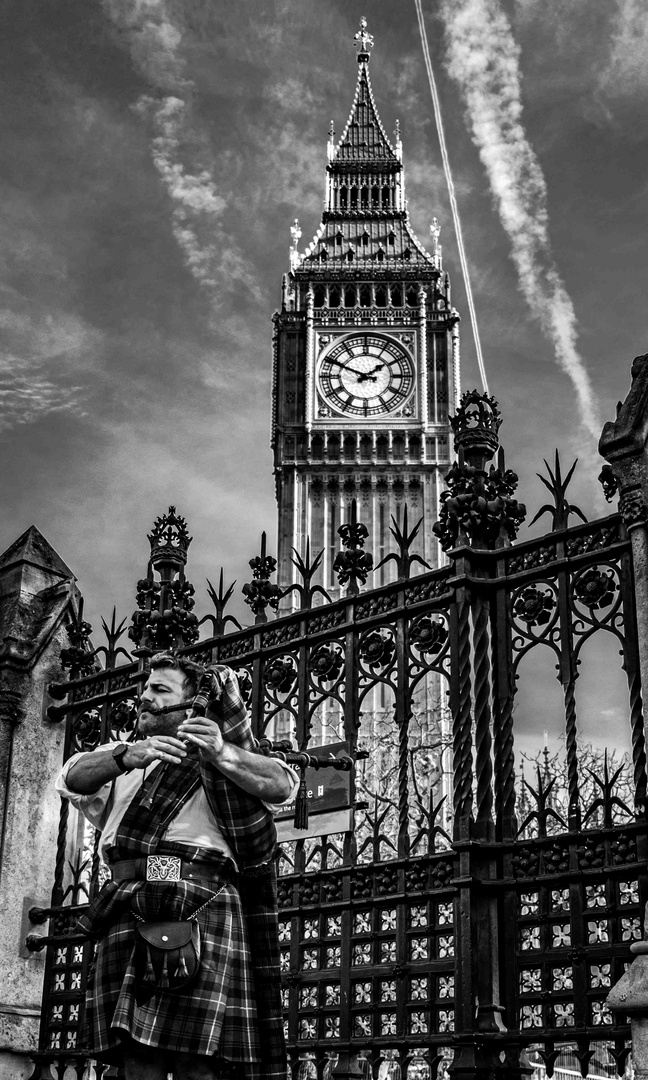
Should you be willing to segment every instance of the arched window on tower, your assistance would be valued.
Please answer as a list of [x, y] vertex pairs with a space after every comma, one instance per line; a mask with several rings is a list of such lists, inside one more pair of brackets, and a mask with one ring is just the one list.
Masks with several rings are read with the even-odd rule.
[[322, 284], [316, 284], [314, 288], [314, 307], [319, 308], [324, 307], [326, 303], [326, 287]]
[[366, 462], [371, 460], [372, 452], [372, 438], [368, 435], [363, 435], [361, 439], [360, 448], [360, 455], [361, 461]]
[[379, 435], [376, 440], [377, 458], [380, 461], [387, 461], [388, 457], [388, 438], [384, 435]]
[[395, 234], [393, 229], [392, 229], [387, 236], [387, 244], [393, 247], [395, 243]]
[[379, 209], [379, 187], [375, 185], [371, 190], [371, 205], [373, 209]]
[[327, 445], [327, 456], [329, 460], [339, 460], [340, 454], [340, 442], [339, 438], [335, 433], [328, 436]]
[[344, 290], [344, 306], [347, 308], [351, 308], [356, 306], [356, 290], [355, 285], [347, 285]]
[[351, 435], [347, 435], [344, 439], [343, 450], [343, 454], [345, 462], [352, 462], [355, 460], [356, 444], [355, 436]]
[[404, 453], [405, 447], [403, 435], [397, 434], [393, 437], [392, 446], [392, 452], [394, 461], [404, 461]]
[[369, 199], [369, 191], [367, 185], [362, 185], [360, 194], [361, 196], [361, 209], [368, 209]]
[[371, 286], [368, 284], [362, 284], [359, 290], [360, 306], [365, 307], [370, 307], [372, 302], [371, 291]]
[[421, 440], [419, 436], [415, 434], [409, 435], [409, 449], [408, 451], [410, 459], [416, 461], [420, 459], [421, 453]]
[[323, 458], [323, 440], [321, 435], [315, 435], [312, 440], [311, 449], [312, 458], [320, 462]]
[[385, 209], [389, 208], [391, 205], [391, 191], [389, 185], [384, 185], [382, 191], [382, 208]]
[[339, 192], [339, 204], [341, 209], [347, 209], [348, 203], [348, 190], [346, 185], [341, 185]]
[[391, 296], [391, 302], [394, 307], [403, 307], [403, 297], [402, 286], [398, 283], [393, 283], [390, 290]]
[[377, 307], [387, 307], [387, 290], [385, 284], [378, 284], [375, 288], [375, 302]]
[[352, 185], [350, 189], [350, 209], [357, 209], [358, 203], [358, 189], [356, 185]]
[[336, 284], [329, 287], [329, 306], [335, 308], [339, 307], [341, 303], [341, 289], [339, 285]]
[[379, 262], [383, 262], [385, 258], [385, 252], [382, 244], [379, 244], [378, 249], [376, 253], [376, 257]]
[[370, 239], [370, 235], [369, 231], [365, 228], [361, 237], [363, 246], [368, 246]]
[[406, 302], [408, 306], [413, 307], [418, 306], [418, 287], [414, 284], [410, 284], [407, 289], [406, 298]]

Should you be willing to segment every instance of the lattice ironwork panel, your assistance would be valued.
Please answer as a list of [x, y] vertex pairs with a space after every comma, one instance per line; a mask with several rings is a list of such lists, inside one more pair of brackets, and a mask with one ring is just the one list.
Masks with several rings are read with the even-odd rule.
[[566, 879], [534, 885], [518, 893], [516, 948], [520, 1030], [555, 1031], [556, 1038], [563, 1029], [612, 1028], [614, 1018], [605, 1005], [605, 999], [612, 985], [619, 979], [629, 962], [629, 944], [641, 937], [641, 913], [638, 878], [617, 875], [598, 878], [580, 875], [576, 882]]
[[[357, 871], [348, 870], [337, 881], [330, 876], [311, 877], [306, 890], [304, 878], [285, 876], [280, 881], [280, 940], [289, 1043], [294, 1047], [335, 1045], [339, 1039], [360, 1049], [368, 1044], [387, 1046], [395, 1041], [411, 1045], [453, 1032], [455, 959], [454, 904], [452, 891], [424, 891], [418, 895], [396, 891], [403, 880], [404, 868], [388, 868], [397, 875], [381, 874], [382, 866], [371, 883]], [[430, 875], [430, 860], [420, 860], [419, 877]], [[341, 897], [353, 890], [367, 894], [360, 899], [346, 901]], [[322, 896], [340, 895], [339, 901], [321, 903]], [[299, 908], [291, 906], [295, 890], [299, 897]]]

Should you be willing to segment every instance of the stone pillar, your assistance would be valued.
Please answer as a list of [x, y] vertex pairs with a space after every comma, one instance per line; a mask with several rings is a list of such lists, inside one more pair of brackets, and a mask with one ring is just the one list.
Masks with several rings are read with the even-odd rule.
[[[632, 384], [625, 401], [618, 404], [616, 419], [604, 426], [599, 445], [600, 452], [609, 464], [604, 467], [600, 477], [608, 500], [619, 495], [619, 510], [630, 535], [632, 549], [640, 674], [645, 703], [648, 684], [648, 355], [635, 357], [632, 366]], [[631, 1018], [632, 1056], [636, 1080], [648, 1080], [648, 919], [644, 924], [644, 940], [631, 944], [630, 949], [636, 956], [630, 967], [609, 993], [607, 1003], [610, 1009], [627, 1015]]]
[[27, 934], [44, 932], [30, 923], [27, 914], [32, 906], [49, 907], [54, 872], [60, 801], [52, 786], [62, 761], [64, 730], [45, 719], [43, 705], [48, 682], [61, 679], [60, 648], [69, 646], [66, 625], [77, 616], [79, 596], [71, 572], [34, 526], [0, 557], [0, 621], [3, 639], [0, 648], [0, 912], [0, 1073], [2, 1080], [23, 1080], [34, 1071], [30, 1055], [37, 1049], [45, 952], [32, 953], [24, 946]]
[[632, 1056], [635, 1080], [648, 1080], [648, 939], [648, 915], [644, 922], [644, 940], [630, 944], [630, 951], [636, 956], [631, 965], [608, 995], [607, 1004], [610, 1010], [622, 1013], [630, 1017], [631, 1024]]
[[605, 423], [599, 444], [599, 451], [609, 464], [604, 467], [600, 477], [609, 500], [619, 494], [619, 509], [631, 538], [633, 560], [639, 659], [642, 686], [648, 689], [648, 354], [635, 357], [632, 366], [632, 384], [625, 401], [617, 406], [616, 421]]

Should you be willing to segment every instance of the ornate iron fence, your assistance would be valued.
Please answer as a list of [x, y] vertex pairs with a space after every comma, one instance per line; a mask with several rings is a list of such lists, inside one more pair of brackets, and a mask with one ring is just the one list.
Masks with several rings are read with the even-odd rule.
[[[67, 661], [73, 678], [51, 692], [65, 702], [49, 709], [50, 718], [67, 722], [66, 755], [133, 732], [136, 696], [152, 648], [174, 643], [204, 662], [226, 662], [238, 671], [259, 736], [290, 737], [299, 749], [341, 740], [366, 753], [356, 764], [354, 831], [289, 842], [281, 846], [279, 903], [286, 1026], [294, 1077], [303, 1080], [330, 1075], [422, 1080], [447, 1069], [456, 1077], [568, 1070], [624, 1073], [630, 1029], [605, 1009], [605, 997], [628, 963], [630, 942], [639, 937], [647, 892], [646, 765], [630, 544], [619, 516], [569, 528], [560, 473], [552, 476], [554, 530], [540, 539], [510, 545], [525, 509], [512, 498], [516, 478], [502, 467], [486, 473], [486, 461], [496, 448], [497, 416], [493, 401], [470, 394], [455, 425], [461, 458], [451, 474], [437, 535], [449, 551], [449, 565], [411, 577], [414, 530], [394, 525], [398, 579], [378, 590], [358, 591], [371, 566], [362, 526], [350, 517], [336, 565], [349, 587], [342, 599], [313, 606], [316, 561], [300, 560], [299, 610], [268, 623], [265, 610], [278, 605], [282, 591], [270, 583], [274, 563], [264, 551], [253, 563], [254, 579], [244, 590], [256, 617], [255, 626], [225, 634], [227, 591], [212, 589], [214, 636], [201, 642], [183, 569], [189, 540], [184, 523], [173, 512], [155, 526], [148, 576], [138, 583], [138, 613], [132, 629], [138, 659], [118, 655], [122, 627], [110, 626], [101, 670], [82, 621], [74, 629]], [[76, 914], [105, 878], [95, 841], [64, 803], [51, 908], [49, 932], [31, 945], [47, 948], [41, 1041], [36, 1076], [81, 1076], [87, 1057], [77, 1038], [91, 946], [73, 934]], [[582, 648], [596, 632], [613, 636], [627, 680], [627, 721], [632, 749], [629, 777], [620, 797], [619, 774], [602, 759], [599, 771], [583, 768], [577, 680]], [[555, 779], [540, 768], [520, 799], [520, 764], [515, 745], [515, 702], [522, 661], [540, 648], [553, 653], [563, 697], [566, 797], [559, 799]]]

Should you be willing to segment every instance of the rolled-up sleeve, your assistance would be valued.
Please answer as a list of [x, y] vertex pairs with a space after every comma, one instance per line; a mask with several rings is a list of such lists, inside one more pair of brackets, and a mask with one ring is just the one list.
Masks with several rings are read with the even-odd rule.
[[263, 803], [271, 813], [276, 813], [283, 809], [285, 805], [294, 801], [296, 797], [300, 779], [298, 772], [281, 758], [277, 757], [273, 758], [284, 770], [289, 780], [291, 785], [289, 793], [282, 801], [275, 803]]
[[[79, 809], [93, 826], [99, 830], [103, 829], [109, 812], [112, 790], [112, 782], [106, 783], [94, 793], [88, 794], [81, 794], [70, 789], [67, 784], [67, 778], [70, 770], [79, 759], [86, 755], [83, 753], [76, 753], [64, 765], [55, 782], [55, 789], [61, 797], [70, 801], [75, 807]], [[110, 752], [116, 743], [112, 742], [96, 749], [93, 753]]]

